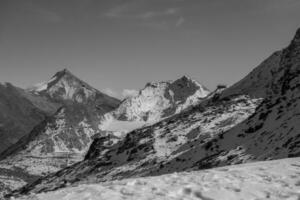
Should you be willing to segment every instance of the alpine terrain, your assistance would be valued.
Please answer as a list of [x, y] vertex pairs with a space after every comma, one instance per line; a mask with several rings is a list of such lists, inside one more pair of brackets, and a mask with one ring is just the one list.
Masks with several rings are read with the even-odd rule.
[[[149, 186], [154, 190], [153, 195], [156, 195], [156, 189], [150, 185], [156, 182], [163, 184], [162, 188], [168, 188], [166, 182], [177, 187], [172, 177], [177, 175], [169, 175], [152, 178], [132, 180], [141, 177], [157, 176], [172, 173], [187, 173], [179, 175], [178, 182], [182, 183], [193, 179], [194, 175], [206, 181], [193, 180], [191, 184], [195, 184], [200, 189], [194, 189], [194, 185], [183, 189], [179, 195], [187, 195], [192, 199], [218, 199], [220, 193], [212, 191], [213, 186], [223, 189], [217, 180], [220, 176], [224, 182], [230, 179], [235, 180], [227, 185], [228, 195], [232, 194], [232, 190], [237, 193], [242, 192], [240, 199], [248, 199], [254, 197], [245, 190], [235, 189], [234, 183], [239, 184], [246, 180], [253, 192], [264, 192], [256, 198], [289, 199], [299, 199], [299, 178], [296, 177], [299, 172], [298, 159], [287, 160], [287, 170], [283, 161], [272, 162], [266, 166], [277, 164], [283, 169], [284, 176], [273, 168], [269, 172], [260, 165], [256, 165], [253, 176], [246, 169], [253, 166], [249, 165], [232, 168], [228, 167], [214, 170], [198, 172], [187, 172], [223, 166], [230, 165], [300, 156], [300, 91], [300, 28], [287, 48], [277, 52], [272, 55], [243, 79], [229, 88], [220, 87], [197, 104], [180, 112], [175, 109], [160, 112], [161, 121], [133, 130], [122, 137], [118, 137], [112, 133], [95, 138], [83, 160], [58, 172], [46, 176], [10, 194], [15, 196], [33, 193], [42, 193], [68, 187], [61, 191], [39, 196], [38, 198], [48, 198], [53, 194], [70, 200], [70, 196], [64, 196], [64, 191], [72, 194], [75, 190], [78, 195], [82, 195], [101, 194], [105, 195], [107, 190], [120, 191], [123, 199], [140, 194], [136, 192], [129, 192], [134, 186], [149, 194]], [[126, 109], [122, 109], [121, 119], [142, 119], [146, 121], [156, 115], [145, 112], [130, 112]], [[257, 186], [272, 185], [281, 185], [283, 196], [273, 194], [274, 189], [268, 188], [264, 191], [254, 186], [258, 182]], [[169, 112], [176, 114], [164, 119], [164, 114]], [[170, 196], [166, 199], [179, 199], [178, 195], [174, 198]], [[174, 98], [172, 93], [168, 93], [170, 98]], [[126, 181], [129, 186], [122, 186]], [[122, 180], [128, 178], [132, 181]], [[207, 194], [208, 189], [212, 192]]]

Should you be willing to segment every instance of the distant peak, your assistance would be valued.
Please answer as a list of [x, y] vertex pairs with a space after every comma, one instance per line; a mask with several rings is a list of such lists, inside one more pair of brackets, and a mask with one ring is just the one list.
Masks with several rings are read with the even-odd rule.
[[298, 30], [296, 32], [295, 39], [300, 39], [300, 28], [298, 28]]
[[285, 57], [289, 59], [295, 59], [294, 62], [298, 62], [298, 60], [300, 56], [300, 27], [296, 32], [295, 36], [294, 37], [289, 46], [285, 49], [284, 54]]
[[62, 73], [67, 74], [72, 74], [69, 69], [65, 68], [62, 70]]
[[170, 83], [173, 81], [159, 81], [157, 82], [150, 82], [146, 83], [145, 87], [147, 88], [148, 87], [158, 87], [160, 85], [165, 85]]
[[300, 27], [296, 32], [296, 33], [293, 39], [291, 44], [293, 45], [291, 46], [300, 46]]
[[74, 75], [66, 68], [63, 69], [55, 73], [50, 80], [38, 84], [28, 89], [31, 91], [36, 92], [40, 92], [48, 90], [50, 88], [58, 83], [59, 81], [64, 80], [72, 79], [73, 80], [77, 80], [78, 82], [82, 82], [81, 80]]
[[187, 75], [183, 75], [183, 76], [174, 81], [173, 83], [177, 83], [179, 82], [183, 83], [181, 82], [189, 84], [191, 83], [199, 86], [202, 86], [199, 82]]
[[194, 81], [191, 77], [187, 75], [184, 75], [180, 78], [176, 80], [189, 81]]
[[75, 76], [66, 68], [65, 68], [62, 70], [57, 72], [53, 77], [55, 77], [59, 78], [65, 75], [70, 75]]

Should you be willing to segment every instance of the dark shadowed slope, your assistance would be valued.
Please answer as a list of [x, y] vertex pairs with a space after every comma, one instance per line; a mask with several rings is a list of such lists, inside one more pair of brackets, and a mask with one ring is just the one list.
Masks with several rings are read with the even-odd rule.
[[[0, 153], [10, 146], [18, 141], [22, 137], [27, 134], [39, 123], [44, 120], [46, 116], [54, 113], [56, 109], [56, 105], [48, 102], [46, 100], [34, 95], [28, 94], [23, 90], [12, 85], [13, 84], [6, 83], [4, 84], [0, 84], [0, 142]], [[47, 105], [39, 106], [43, 104]]]

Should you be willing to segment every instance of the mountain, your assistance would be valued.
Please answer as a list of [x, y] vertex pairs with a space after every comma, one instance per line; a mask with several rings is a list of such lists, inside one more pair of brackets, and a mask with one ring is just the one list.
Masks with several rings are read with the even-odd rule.
[[[24, 91], [26, 98], [20, 99], [20, 106], [27, 102], [46, 108], [53, 104], [57, 106], [55, 111], [42, 119], [43, 115], [39, 118], [39, 109], [34, 113], [25, 112], [39, 119], [41, 118], [40, 123], [36, 124], [14, 144], [1, 153], [0, 158], [1, 159], [0, 166], [1, 182], [8, 185], [3, 186], [5, 189], [14, 188], [19, 185], [25, 184], [41, 176], [61, 169], [77, 161], [82, 160], [91, 143], [96, 135], [100, 134], [98, 127], [102, 116], [106, 113], [111, 111], [117, 107], [120, 101], [114, 98], [108, 96], [93, 88], [72, 74], [67, 70], [62, 70], [54, 75], [51, 80], [39, 85], [39, 87], [35, 87]], [[46, 99], [45, 105], [40, 103], [39, 99]], [[17, 111], [11, 114], [14, 116], [18, 116]], [[27, 117], [21, 115], [22, 119]]]
[[[148, 176], [153, 176], [176, 172], [189, 171], [250, 162], [291, 157], [296, 157], [300, 155], [300, 138], [299, 134], [300, 108], [300, 28], [289, 46], [271, 57], [261, 65], [256, 68], [249, 76], [233, 86], [209, 96], [197, 106], [147, 127], [140, 128], [129, 133], [122, 139], [117, 139], [112, 136], [106, 136], [95, 139], [86, 155], [85, 160], [41, 179], [15, 192], [14, 194], [36, 193], [55, 190], [63, 187], [89, 183], [97, 183], [105, 181]], [[256, 86], [256, 82], [261, 83]]]
[[45, 117], [54, 113], [57, 108], [57, 105], [53, 103], [47, 102], [47, 100], [37, 96], [26, 93], [26, 91], [20, 88], [16, 87], [9, 83], [0, 84], [0, 142], [0, 153], [13, 144], [14, 144], [22, 137], [31, 131], [33, 128], [35, 126], [45, 119]]
[[78, 78], [74, 75], [68, 70], [64, 68], [64, 70], [57, 72], [49, 81], [41, 83], [27, 90], [33, 93], [37, 94], [41, 96], [45, 96], [54, 101], [64, 104], [73, 103], [77, 103], [89, 105], [90, 104], [98, 106], [98, 108], [104, 112], [113, 109], [119, 104], [119, 100], [116, 99], [104, 94], [97, 90]]
[[16, 200], [46, 200], [54, 200], [58, 199], [71, 200], [81, 200], [87, 198], [94, 200], [118, 199], [116, 200], [133, 199], [146, 200], [150, 199], [157, 200], [191, 199], [216, 200], [238, 200], [261, 199], [271, 199], [275, 200], [290, 199], [299, 199], [299, 176], [300, 158], [290, 158], [281, 160], [260, 162], [219, 168], [202, 171], [176, 173], [166, 175], [151, 177], [134, 178], [117, 181], [94, 184], [85, 184], [66, 188], [48, 193], [34, 194]]
[[132, 121], [136, 120], [143, 121], [159, 121], [158, 119], [164, 118], [180, 112], [189, 106], [197, 104], [202, 99], [206, 97], [210, 92], [209, 90], [194, 80], [186, 76], [181, 77], [181, 78], [174, 81], [163, 82], [159, 82], [147, 83], [144, 89], [140, 90], [137, 96], [132, 97], [125, 99], [119, 107], [113, 113], [116, 119], [123, 120]]
[[152, 124], [170, 116], [177, 114], [186, 109], [201, 102], [210, 92], [207, 88], [200, 84], [196, 81], [187, 76], [184, 76], [174, 81], [167, 81], [147, 83], [145, 87], [134, 96], [126, 98], [115, 110], [105, 115], [100, 127], [103, 131], [119, 131], [123, 132], [130, 131], [148, 124]]
[[[24, 149], [24, 145], [29, 146], [30, 141], [37, 142], [37, 137], [44, 142], [38, 142], [42, 147], [34, 147], [40, 150], [30, 150], [39, 155], [57, 152], [80, 152], [83, 147], [87, 149], [88, 143], [86, 138], [88, 135], [89, 141], [98, 129], [99, 122], [101, 116], [117, 107], [119, 100], [106, 95], [93, 88], [72, 74], [68, 70], [64, 69], [53, 76], [51, 80], [29, 90], [32, 93], [49, 99], [49, 101], [58, 103], [60, 107], [55, 114], [49, 117], [34, 129], [33, 129], [31, 133], [20, 140], [18, 144], [13, 146], [7, 150], [8, 154], [14, 153], [14, 150]], [[85, 130], [85, 128], [90, 128], [93, 133], [85, 133], [81, 134], [82, 129]], [[5, 153], [0, 156], [5, 157]]]
[[[6, 159], [0, 162], [0, 167], [6, 168], [4, 171], [6, 174], [8, 169], [12, 171], [18, 170], [23, 172], [21, 177], [16, 176], [9, 181], [21, 183], [32, 182], [32, 178], [48, 174], [59, 170], [74, 163], [82, 160], [94, 138], [100, 135], [114, 134], [119, 139], [117, 132], [125, 132], [128, 127], [132, 129], [141, 127], [148, 123], [154, 123], [164, 118], [169, 117], [191, 106], [195, 105], [204, 99], [210, 93], [205, 87], [185, 75], [178, 80], [153, 83], [149, 83], [141, 90], [137, 96], [128, 98], [120, 102], [101, 93], [76, 77], [69, 71], [65, 69], [57, 73], [48, 81], [39, 84], [27, 90], [30, 94], [42, 97], [56, 103], [62, 107], [52, 116], [48, 117], [28, 134], [0, 155], [0, 159]], [[8, 188], [16, 188], [11, 185], [7, 185]], [[113, 131], [110, 127], [114, 127]], [[14, 166], [18, 166], [17, 170]]]

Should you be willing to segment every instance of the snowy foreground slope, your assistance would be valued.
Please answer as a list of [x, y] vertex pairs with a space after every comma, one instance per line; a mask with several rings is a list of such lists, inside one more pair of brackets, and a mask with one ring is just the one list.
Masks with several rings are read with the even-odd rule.
[[300, 200], [300, 158], [294, 158], [272, 161], [260, 162], [212, 169], [194, 172], [187, 172], [170, 174], [154, 177], [132, 179], [94, 184], [85, 184], [47, 193], [18, 198], [18, 200], [81, 200], [85, 199], [94, 200], [118, 200], [133, 199], [146, 200], [150, 199], [161, 200], [190, 200], [248, 200], [254, 199], [291, 200]]

